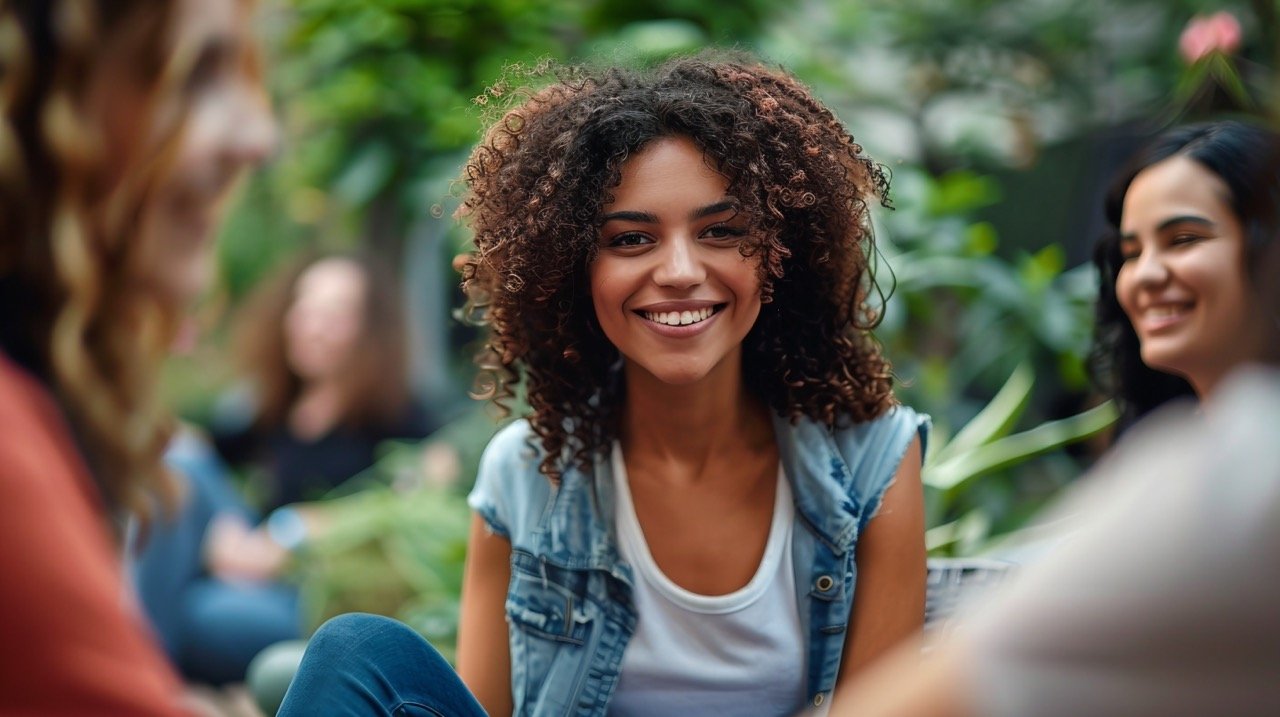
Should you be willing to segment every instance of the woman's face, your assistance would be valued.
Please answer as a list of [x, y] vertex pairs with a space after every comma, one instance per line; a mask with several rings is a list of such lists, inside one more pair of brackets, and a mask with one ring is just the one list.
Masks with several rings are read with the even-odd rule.
[[319, 382], [337, 378], [346, 367], [362, 336], [366, 307], [367, 279], [362, 267], [350, 259], [334, 258], [319, 261], [307, 268], [295, 283], [294, 298], [286, 314], [283, 327], [286, 358], [291, 370], [305, 382]]
[[689, 138], [673, 137], [655, 140], [623, 164], [620, 184], [612, 193], [614, 201], [604, 207], [604, 221], [599, 234], [599, 253], [589, 269], [591, 293], [595, 312], [604, 333], [625, 358], [630, 376], [635, 372], [668, 384], [689, 385], [716, 373], [740, 371], [741, 344], [760, 313], [760, 282], [757, 260], [742, 257], [738, 247], [750, 232], [726, 192], [728, 180], [706, 164], [703, 154]]
[[1116, 280], [1117, 297], [1140, 341], [1142, 361], [1153, 368], [1185, 377], [1202, 396], [1233, 368], [1245, 360], [1253, 313], [1246, 267], [1242, 226], [1229, 205], [1230, 191], [1224, 182], [1201, 164], [1185, 156], [1173, 156], [1138, 173], [1126, 193], [1122, 209], [1120, 250], [1123, 261]]
[[[151, 286], [168, 299], [185, 303], [205, 288], [212, 273], [212, 243], [222, 218], [229, 193], [245, 170], [261, 162], [275, 147], [276, 129], [253, 59], [253, 41], [250, 35], [251, 3], [244, 0], [176, 0], [166, 49], [177, 66], [190, 68], [183, 78], [165, 87], [152, 110], [146, 110], [146, 92], [128, 63], [138, 61], [136, 56], [121, 52], [117, 62], [108, 61], [93, 86], [91, 100], [102, 108], [108, 146], [108, 166], [120, 169], [115, 183], [124, 185], [128, 171], [145, 171], [145, 164], [161, 154], [166, 167], [144, 195], [137, 234], [138, 242], [133, 267], [135, 279]], [[178, 126], [176, 144], [164, 146]]]

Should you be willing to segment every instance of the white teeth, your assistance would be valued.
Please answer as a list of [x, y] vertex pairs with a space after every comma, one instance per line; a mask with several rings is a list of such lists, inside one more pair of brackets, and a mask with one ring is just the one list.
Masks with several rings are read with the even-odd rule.
[[672, 326], [688, 325], [701, 322], [709, 318], [714, 312], [710, 306], [701, 309], [685, 311], [657, 312], [643, 312], [644, 318], [657, 323]]
[[1185, 307], [1178, 305], [1162, 305], [1150, 307], [1144, 312], [1148, 317], [1158, 319], [1168, 318], [1180, 315], [1185, 312]]

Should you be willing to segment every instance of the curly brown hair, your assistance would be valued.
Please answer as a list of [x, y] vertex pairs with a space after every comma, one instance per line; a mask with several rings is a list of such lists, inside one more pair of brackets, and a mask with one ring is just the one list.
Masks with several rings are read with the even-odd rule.
[[[867, 156], [842, 123], [794, 77], [739, 54], [681, 57], [648, 70], [537, 68], [529, 78], [551, 77], [554, 82], [538, 90], [512, 94], [514, 104], [495, 120], [463, 170], [466, 189], [458, 215], [474, 229], [475, 250], [461, 265], [467, 301], [463, 318], [489, 326], [474, 394], [507, 410], [522, 379], [532, 413], [529, 420], [545, 451], [539, 470], [554, 482], [570, 461], [584, 468], [617, 436], [623, 393], [618, 351], [604, 336], [592, 308], [587, 271], [596, 254], [602, 211], [627, 159], [656, 139], [674, 136], [690, 137], [729, 182], [728, 190], [753, 231], [740, 251], [759, 258], [763, 307], [744, 343], [743, 372], [746, 388], [792, 422], [803, 417], [834, 427], [843, 421], [864, 422], [880, 415], [893, 404], [891, 369], [870, 332], [878, 318], [868, 299], [879, 292], [870, 264], [875, 252], [867, 201], [874, 199], [888, 207], [886, 171]], [[490, 91], [490, 98], [508, 94], [501, 84]]]

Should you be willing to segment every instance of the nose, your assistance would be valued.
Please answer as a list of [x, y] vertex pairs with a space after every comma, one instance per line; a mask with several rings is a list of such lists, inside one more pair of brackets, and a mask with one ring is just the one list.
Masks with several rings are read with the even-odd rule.
[[285, 333], [289, 341], [310, 344], [323, 339], [327, 334], [326, 318], [323, 313], [310, 306], [295, 305], [289, 309], [285, 316]]
[[257, 166], [277, 151], [279, 143], [280, 133], [268, 96], [258, 84], [247, 82], [242, 83], [236, 98], [236, 119], [230, 126], [226, 138], [225, 148], [229, 159], [238, 166], [247, 167]]
[[1130, 260], [1132, 264], [1132, 279], [1139, 286], [1157, 286], [1163, 284], [1168, 278], [1169, 272], [1162, 254], [1158, 251], [1144, 251], [1138, 256]]
[[706, 270], [694, 241], [685, 237], [679, 237], [667, 242], [659, 256], [659, 263], [654, 272], [654, 280], [657, 285], [683, 289], [699, 285], [706, 279]]

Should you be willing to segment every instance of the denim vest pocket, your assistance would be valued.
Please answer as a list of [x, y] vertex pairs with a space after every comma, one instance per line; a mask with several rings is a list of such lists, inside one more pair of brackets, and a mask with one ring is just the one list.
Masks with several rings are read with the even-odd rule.
[[513, 693], [521, 715], [565, 714], [579, 695], [592, 651], [588, 648], [597, 611], [592, 609], [586, 595], [587, 581], [584, 572], [562, 568], [519, 549], [512, 552], [512, 574], [505, 607], [509, 623]]
[[535, 636], [556, 642], [583, 645], [588, 631], [590, 620], [585, 609], [584, 580], [580, 572], [563, 569], [522, 551], [513, 551], [512, 564], [512, 575], [506, 602], [506, 613], [512, 625]]

